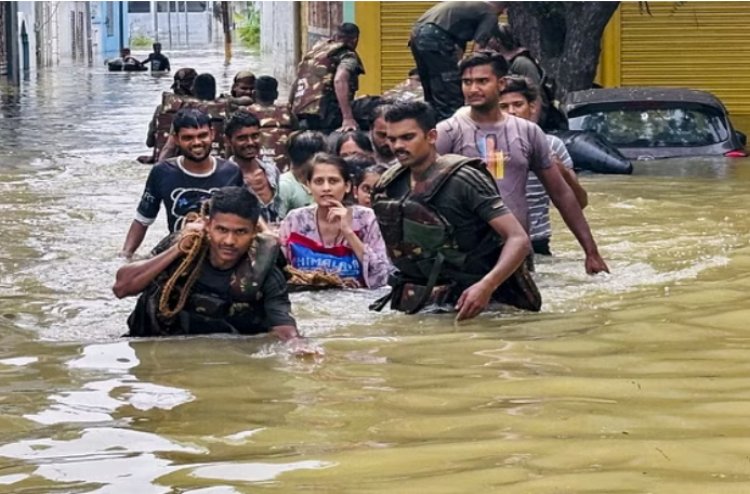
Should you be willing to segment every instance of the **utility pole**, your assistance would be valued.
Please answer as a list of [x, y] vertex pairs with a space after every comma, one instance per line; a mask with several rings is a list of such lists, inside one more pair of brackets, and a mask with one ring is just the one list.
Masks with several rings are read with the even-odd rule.
[[158, 2], [151, 1], [153, 16], [154, 14], [153, 20], [153, 24], [155, 36], [155, 42], [159, 42], [159, 26], [158, 21], [159, 17], [158, 8]]
[[184, 2], [184, 7], [185, 29], [185, 43], [186, 47], [189, 46], [189, 24], [188, 5], [188, 1], [186, 0]]
[[230, 11], [229, 2], [225, 1], [221, 1], [222, 15], [222, 20], [224, 35], [225, 60], [225, 64], [228, 65], [231, 63], [232, 53], [231, 27], [230, 24]]
[[168, 23], [168, 32], [169, 48], [172, 49], [172, 39], [171, 18], [171, 4], [172, 4], [171, 0], [167, 1], [167, 5], [168, 15], [167, 19]]

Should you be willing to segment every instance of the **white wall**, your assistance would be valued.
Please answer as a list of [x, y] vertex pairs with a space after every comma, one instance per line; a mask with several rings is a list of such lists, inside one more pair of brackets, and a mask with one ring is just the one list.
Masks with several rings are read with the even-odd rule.
[[271, 1], [267, 2], [257, 2], [260, 8], [261, 18], [261, 51], [264, 65], [271, 67], [273, 72], [273, 76], [277, 78], [281, 85], [289, 85], [293, 83], [296, 71], [296, 39], [299, 28], [297, 16], [295, 12], [295, 2], [289, 1]]

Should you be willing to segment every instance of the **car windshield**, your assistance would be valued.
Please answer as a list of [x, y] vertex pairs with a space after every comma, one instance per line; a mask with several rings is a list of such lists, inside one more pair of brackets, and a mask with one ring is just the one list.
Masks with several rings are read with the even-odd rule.
[[682, 147], [705, 146], [720, 143], [727, 140], [729, 136], [728, 130], [721, 116], [704, 108], [667, 107], [659, 108], [605, 108], [580, 109], [585, 112], [569, 117], [569, 126], [571, 130], [584, 130], [597, 132], [618, 147]]

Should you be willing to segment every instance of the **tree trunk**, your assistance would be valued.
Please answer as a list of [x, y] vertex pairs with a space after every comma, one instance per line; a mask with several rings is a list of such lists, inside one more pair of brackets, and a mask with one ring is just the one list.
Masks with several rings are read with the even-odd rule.
[[619, 2], [588, 1], [584, 2], [508, 2], [509, 22], [515, 35], [531, 52], [539, 61], [549, 76], [553, 77], [557, 84], [557, 98], [568, 92], [590, 88], [595, 78], [601, 50], [601, 39], [605, 28], [611, 17], [619, 6]]

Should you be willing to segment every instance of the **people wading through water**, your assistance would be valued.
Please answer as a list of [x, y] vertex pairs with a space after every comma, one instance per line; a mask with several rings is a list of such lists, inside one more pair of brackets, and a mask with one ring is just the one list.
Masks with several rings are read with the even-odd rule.
[[269, 333], [282, 340], [292, 340], [299, 337], [287, 290], [285, 277], [278, 265], [283, 264], [276, 237], [258, 232], [260, 205], [256, 197], [244, 187], [227, 187], [214, 190], [208, 203], [207, 215], [189, 223], [168, 242], [162, 242], [162, 249], [151, 258], [127, 264], [118, 270], [113, 291], [118, 298], [140, 295], [134, 311], [128, 319], [129, 336], [165, 336], [222, 333], [248, 334]]
[[541, 306], [541, 297], [523, 262], [529, 252], [529, 240], [522, 226], [504, 205], [494, 180], [480, 160], [454, 155], [439, 156], [436, 150], [436, 115], [430, 106], [423, 102], [395, 103], [385, 114], [388, 139], [399, 163], [385, 172], [373, 191], [372, 202], [391, 260], [399, 273], [389, 278], [391, 293], [370, 306], [378, 311], [390, 300], [391, 308], [413, 314], [428, 306], [457, 311], [458, 320], [474, 318], [492, 302], [501, 302], [537, 312]]
[[230, 185], [244, 186], [242, 174], [238, 166], [223, 159], [211, 155], [211, 144], [215, 138], [209, 115], [197, 109], [188, 108], [178, 111], [172, 123], [175, 143], [182, 155], [160, 162], [151, 169], [133, 221], [128, 232], [121, 255], [130, 259], [141, 244], [149, 227], [156, 219], [162, 203], [166, 207], [168, 232], [173, 232], [180, 229], [187, 214], [199, 211], [203, 201], [209, 197], [212, 190]]
[[227, 140], [227, 148], [232, 152], [229, 161], [237, 164], [242, 172], [246, 186], [258, 197], [261, 205], [261, 218], [268, 223], [274, 223], [279, 220], [278, 213], [280, 198], [278, 194], [279, 180], [279, 172], [274, 164], [265, 163], [259, 159], [261, 136], [260, 123], [254, 115], [245, 110], [237, 110], [228, 120], [225, 126], [225, 136]]
[[315, 202], [311, 205], [290, 211], [281, 223], [279, 234], [282, 248], [290, 264], [301, 271], [323, 271], [349, 281], [352, 287], [376, 288], [385, 285], [391, 269], [380, 230], [373, 211], [369, 208], [350, 204], [353, 183], [349, 168], [342, 158], [326, 153], [319, 153], [313, 157], [307, 169], [307, 180]]
[[[550, 247], [551, 227], [549, 215], [549, 197], [545, 191], [544, 187], [535, 173], [529, 173], [527, 187], [527, 197], [529, 216], [529, 234], [535, 254], [551, 255]], [[504, 113], [527, 120], [532, 120], [539, 101], [539, 89], [530, 79], [520, 76], [505, 76], [505, 87], [500, 91], [500, 108]], [[582, 209], [588, 205], [588, 194], [579, 183], [573, 168], [573, 162], [562, 140], [550, 133], [546, 137], [552, 153], [553, 162], [573, 192]]]
[[493, 52], [474, 52], [462, 61], [459, 66], [464, 96], [469, 106], [459, 109], [454, 116], [441, 122], [437, 127], [437, 149], [440, 154], [454, 153], [464, 156], [483, 159], [497, 182], [505, 205], [510, 209], [528, 233], [529, 227], [528, 207], [526, 192], [529, 173], [534, 171], [568, 227], [575, 236], [585, 253], [585, 271], [590, 274], [610, 271], [601, 256], [586, 219], [574, 193], [552, 161], [548, 142], [542, 129], [532, 122], [504, 114], [499, 108], [499, 95], [505, 86], [504, 77], [507, 73], [507, 61], [500, 54]]

